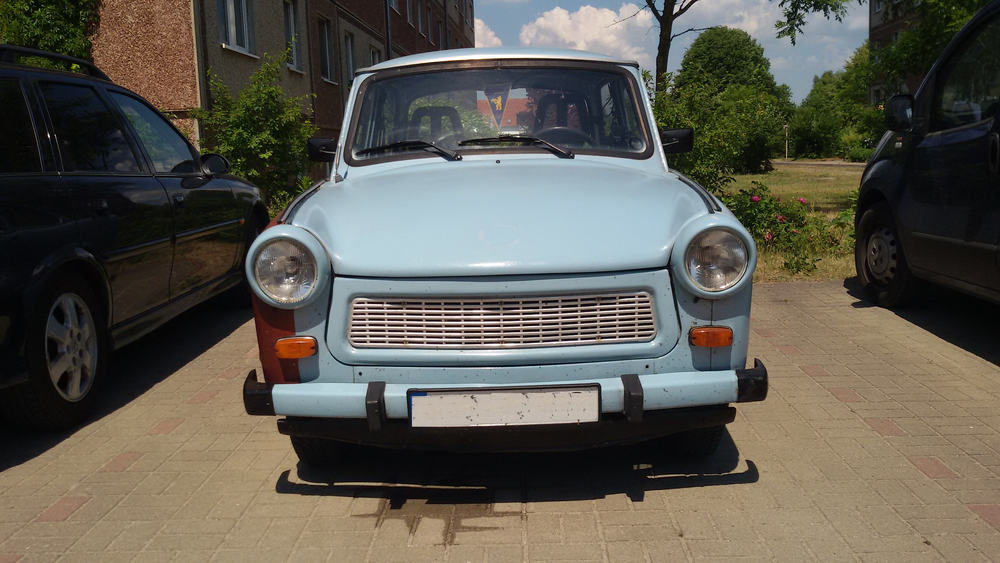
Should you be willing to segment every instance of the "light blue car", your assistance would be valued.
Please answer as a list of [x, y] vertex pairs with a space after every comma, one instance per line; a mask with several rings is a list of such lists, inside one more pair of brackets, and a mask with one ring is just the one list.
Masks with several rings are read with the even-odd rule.
[[677, 435], [678, 451], [704, 456], [714, 451], [736, 411], [730, 403], [764, 400], [768, 376], [761, 362], [746, 370], [751, 284], [757, 253], [749, 233], [715, 197], [669, 167], [667, 155], [691, 149], [691, 129], [658, 132], [636, 62], [583, 52], [558, 50], [466, 49], [407, 56], [357, 71], [339, 140], [311, 140], [311, 154], [332, 164], [330, 178], [304, 193], [251, 245], [246, 271], [252, 290], [263, 378], [251, 371], [243, 385], [244, 404], [249, 415], [279, 415], [278, 427], [305, 463], [326, 464], [336, 460], [337, 445], [345, 442], [399, 448], [508, 451], [578, 449]]

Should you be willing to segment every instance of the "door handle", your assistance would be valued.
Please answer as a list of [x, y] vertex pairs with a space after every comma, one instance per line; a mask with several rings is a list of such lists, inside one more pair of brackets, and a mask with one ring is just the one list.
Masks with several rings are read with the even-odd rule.
[[175, 192], [172, 197], [177, 207], [184, 207], [184, 201], [185, 197], [182, 192]]
[[989, 140], [988, 157], [988, 162], [989, 170], [992, 175], [996, 175], [1000, 169], [1000, 134], [995, 132], [990, 134]]

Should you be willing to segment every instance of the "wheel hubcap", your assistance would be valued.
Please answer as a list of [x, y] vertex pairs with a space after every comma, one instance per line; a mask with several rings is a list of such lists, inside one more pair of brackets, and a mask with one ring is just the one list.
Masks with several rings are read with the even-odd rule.
[[78, 401], [86, 396], [93, 384], [98, 358], [98, 345], [95, 325], [90, 311], [85, 302], [77, 295], [69, 293], [58, 296], [50, 309], [47, 319], [45, 333], [46, 361], [50, 378], [56, 390], [63, 399], [72, 402]]
[[889, 283], [895, 275], [897, 267], [897, 243], [893, 231], [887, 227], [883, 226], [875, 230], [870, 236], [868, 240], [866, 254], [866, 262], [868, 270], [874, 279], [881, 283]]

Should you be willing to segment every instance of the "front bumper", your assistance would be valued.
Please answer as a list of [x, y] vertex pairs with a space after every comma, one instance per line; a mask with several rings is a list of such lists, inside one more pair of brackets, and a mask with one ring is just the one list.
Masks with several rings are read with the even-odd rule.
[[[725, 424], [733, 421], [734, 411], [728, 403], [762, 401], [767, 396], [768, 382], [766, 367], [756, 358], [752, 369], [654, 374], [626, 374], [619, 377], [575, 382], [559, 381], [560, 386], [575, 383], [599, 384], [601, 389], [601, 420], [595, 423], [513, 428], [508, 427], [494, 428], [419, 429], [410, 427], [407, 393], [415, 385], [377, 383], [307, 383], [274, 385], [257, 381], [256, 371], [251, 371], [244, 382], [243, 396], [246, 413], [253, 415], [283, 415], [289, 417], [279, 422], [279, 430], [285, 434], [332, 438], [345, 441], [399, 447], [408, 446], [423, 447], [443, 443], [453, 447], [469, 438], [473, 444], [497, 442], [490, 449], [502, 449], [522, 443], [518, 440], [579, 447], [641, 440], [690, 429]], [[419, 385], [421, 389], [458, 387], [454, 385]], [[539, 388], [557, 383], [538, 382]], [[503, 385], [479, 385], [484, 388]]]

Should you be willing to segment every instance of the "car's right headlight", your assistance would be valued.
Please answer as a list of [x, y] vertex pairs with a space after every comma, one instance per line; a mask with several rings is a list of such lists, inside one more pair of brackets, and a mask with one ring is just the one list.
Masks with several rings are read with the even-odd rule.
[[282, 224], [267, 229], [252, 243], [245, 266], [245, 273], [253, 291], [265, 303], [281, 309], [297, 309], [305, 306], [324, 291], [332, 281], [332, 268], [326, 249], [311, 232], [300, 227]]
[[276, 302], [287, 305], [297, 304], [308, 298], [316, 288], [317, 276], [317, 260], [303, 244], [291, 239], [279, 238], [270, 241], [259, 248], [256, 253], [253, 266], [254, 278], [261, 291]]

